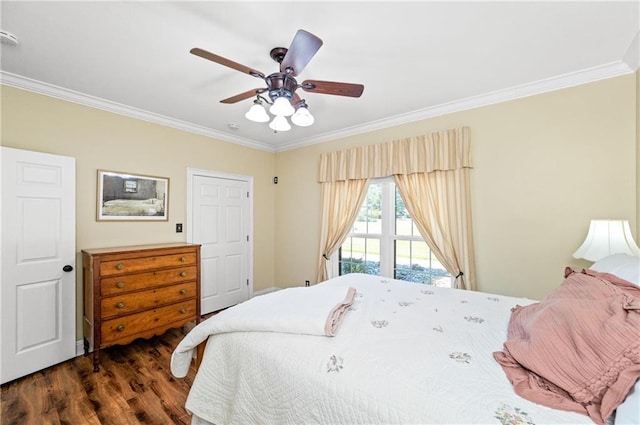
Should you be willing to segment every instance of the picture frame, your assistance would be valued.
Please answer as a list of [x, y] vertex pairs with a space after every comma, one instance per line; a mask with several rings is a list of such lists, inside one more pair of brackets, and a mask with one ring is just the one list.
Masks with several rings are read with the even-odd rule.
[[97, 221], [168, 221], [169, 179], [170, 178], [106, 170], [98, 170], [97, 177]]

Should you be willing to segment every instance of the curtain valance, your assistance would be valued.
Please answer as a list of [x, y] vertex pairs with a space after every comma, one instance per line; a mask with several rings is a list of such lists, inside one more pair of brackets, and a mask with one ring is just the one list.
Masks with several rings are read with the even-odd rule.
[[468, 126], [434, 133], [406, 138], [380, 144], [361, 146], [339, 151], [321, 154], [318, 182], [325, 182], [364, 179], [437, 171], [452, 170], [472, 167]]

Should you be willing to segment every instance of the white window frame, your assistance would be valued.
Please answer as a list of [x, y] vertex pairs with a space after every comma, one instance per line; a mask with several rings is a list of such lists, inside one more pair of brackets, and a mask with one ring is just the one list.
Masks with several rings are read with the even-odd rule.
[[[371, 184], [378, 183], [382, 183], [382, 202], [381, 233], [379, 237], [380, 243], [380, 276], [384, 277], [393, 278], [394, 274], [394, 248], [396, 240], [403, 240], [425, 242], [420, 234], [411, 236], [399, 235], [395, 235], [395, 183], [393, 177], [387, 177], [372, 180]], [[339, 250], [337, 250], [330, 258], [329, 267], [329, 277], [331, 278], [339, 276]], [[349, 233], [349, 237], [356, 237], [374, 239], [379, 239], [376, 235], [365, 233]]]
[[[395, 211], [395, 191], [396, 187], [393, 177], [387, 177], [373, 180], [371, 184], [378, 183], [382, 183], [382, 203], [381, 207], [382, 221], [381, 234], [359, 233], [349, 233], [348, 237], [372, 239], [378, 239], [380, 246], [380, 276], [384, 277], [393, 278], [394, 274], [395, 258], [394, 248], [397, 241], [423, 242], [426, 246], [426, 242], [420, 233], [416, 231], [413, 235], [395, 235], [396, 216]], [[331, 257], [328, 266], [330, 278], [339, 276], [340, 272], [339, 250], [337, 250]], [[447, 285], [438, 284], [438, 286], [455, 287], [454, 278], [451, 276]], [[434, 256], [432, 251], [428, 268], [433, 269]], [[411, 264], [414, 264], [412, 251], [412, 259]]]

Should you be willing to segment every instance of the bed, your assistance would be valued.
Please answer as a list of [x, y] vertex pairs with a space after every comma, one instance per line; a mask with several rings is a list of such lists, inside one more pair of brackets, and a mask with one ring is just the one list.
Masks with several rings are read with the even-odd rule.
[[[271, 423], [394, 424], [422, 423], [475, 424], [590, 424], [600, 422], [585, 414], [545, 406], [518, 395], [498, 358], [505, 353], [512, 326], [512, 308], [537, 308], [540, 303], [526, 299], [415, 284], [371, 275], [348, 274], [309, 288], [296, 288], [291, 299], [287, 289], [259, 296], [210, 318], [193, 329], [174, 350], [171, 367], [177, 377], [184, 376], [196, 347], [201, 341], [209, 339], [186, 403], [194, 424], [267, 424]], [[307, 321], [305, 311], [313, 310], [295, 297], [311, 295], [316, 301], [326, 297], [341, 300], [339, 309], [331, 308], [329, 313], [341, 315], [333, 320], [333, 336], [328, 336], [316, 317]], [[640, 417], [638, 386], [631, 382], [621, 397], [625, 409], [615, 424], [637, 424]], [[625, 372], [633, 382], [640, 374], [640, 357]], [[615, 414], [603, 419], [614, 424]], [[569, 275], [580, 278], [582, 273], [576, 272]], [[638, 309], [629, 312], [639, 318]], [[640, 304], [640, 289], [636, 301]]]
[[148, 198], [150, 199], [138, 200], [133, 200], [117, 199], [104, 202], [102, 209], [102, 214], [106, 216], [150, 216], [162, 214], [164, 210], [164, 203], [162, 200], [154, 198]]

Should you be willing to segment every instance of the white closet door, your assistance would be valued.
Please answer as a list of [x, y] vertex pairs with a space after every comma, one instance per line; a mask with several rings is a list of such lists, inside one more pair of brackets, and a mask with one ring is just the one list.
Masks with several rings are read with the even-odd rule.
[[250, 265], [249, 258], [250, 236], [250, 214], [249, 183], [244, 180], [223, 178], [200, 175], [194, 175], [192, 181], [192, 213], [191, 217], [192, 235], [192, 242], [201, 244], [201, 293], [202, 297], [201, 312], [205, 314], [237, 304], [248, 299], [250, 294]]

